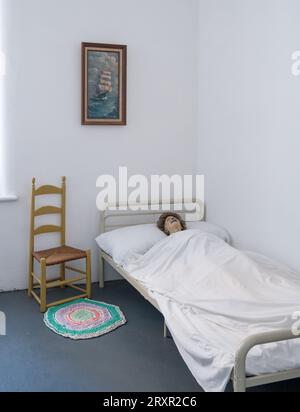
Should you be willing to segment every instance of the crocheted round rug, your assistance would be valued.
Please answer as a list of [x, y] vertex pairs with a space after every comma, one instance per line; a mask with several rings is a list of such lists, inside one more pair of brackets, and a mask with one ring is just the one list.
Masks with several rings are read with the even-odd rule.
[[44, 315], [44, 322], [51, 330], [60, 335], [74, 339], [86, 339], [100, 336], [113, 330], [126, 323], [126, 319], [120, 308], [114, 305], [87, 299], [78, 299], [71, 302], [49, 308], [47, 312]]

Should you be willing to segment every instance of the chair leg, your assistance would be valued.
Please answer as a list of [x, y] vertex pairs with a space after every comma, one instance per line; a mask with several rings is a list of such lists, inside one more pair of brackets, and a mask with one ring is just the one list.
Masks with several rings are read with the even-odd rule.
[[32, 254], [30, 254], [29, 261], [29, 265], [28, 282], [28, 296], [32, 297], [33, 283], [33, 275], [32, 277], [33, 269], [33, 263], [34, 263]]
[[41, 283], [40, 288], [40, 310], [41, 312], [45, 312], [46, 310], [46, 259], [42, 258], [40, 262], [40, 279]]
[[90, 298], [91, 298], [91, 252], [92, 251], [88, 250], [86, 252], [86, 289], [87, 297]]
[[[63, 281], [65, 280], [65, 265], [63, 262], [60, 266], [60, 280]], [[63, 288], [66, 286], [62, 285], [59, 287]]]

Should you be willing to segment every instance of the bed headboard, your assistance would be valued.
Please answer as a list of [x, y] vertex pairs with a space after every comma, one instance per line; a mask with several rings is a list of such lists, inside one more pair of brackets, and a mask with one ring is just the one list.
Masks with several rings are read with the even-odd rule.
[[[168, 210], [174, 211], [182, 216], [187, 221], [199, 221], [204, 220], [205, 210], [204, 204], [201, 200], [193, 199], [192, 200], [176, 201], [160, 201], [156, 203], [141, 204], [141, 203], [134, 204], [130, 203], [131, 210], [120, 210], [123, 206], [120, 204], [112, 205], [108, 205], [105, 210], [100, 211], [100, 233], [102, 233], [126, 226], [132, 226], [149, 223], [156, 223], [159, 215]], [[167, 205], [171, 206], [166, 209]], [[141, 210], [142, 206], [145, 210]], [[134, 207], [137, 210], [133, 210]]]

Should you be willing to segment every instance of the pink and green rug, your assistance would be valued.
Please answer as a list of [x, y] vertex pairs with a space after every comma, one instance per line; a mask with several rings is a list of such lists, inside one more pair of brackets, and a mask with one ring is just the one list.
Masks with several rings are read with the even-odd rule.
[[126, 319], [120, 308], [114, 305], [87, 299], [78, 299], [71, 302], [49, 308], [44, 317], [44, 322], [51, 330], [60, 335], [73, 339], [86, 339], [100, 336], [113, 330], [126, 323]]

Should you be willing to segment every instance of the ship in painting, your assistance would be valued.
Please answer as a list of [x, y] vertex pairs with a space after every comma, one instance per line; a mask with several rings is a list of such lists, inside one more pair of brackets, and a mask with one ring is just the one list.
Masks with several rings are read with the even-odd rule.
[[96, 89], [96, 96], [94, 96], [98, 99], [105, 100], [107, 99], [107, 95], [112, 92], [112, 88], [111, 73], [110, 71], [101, 71], [101, 73], [99, 77], [99, 82]]

